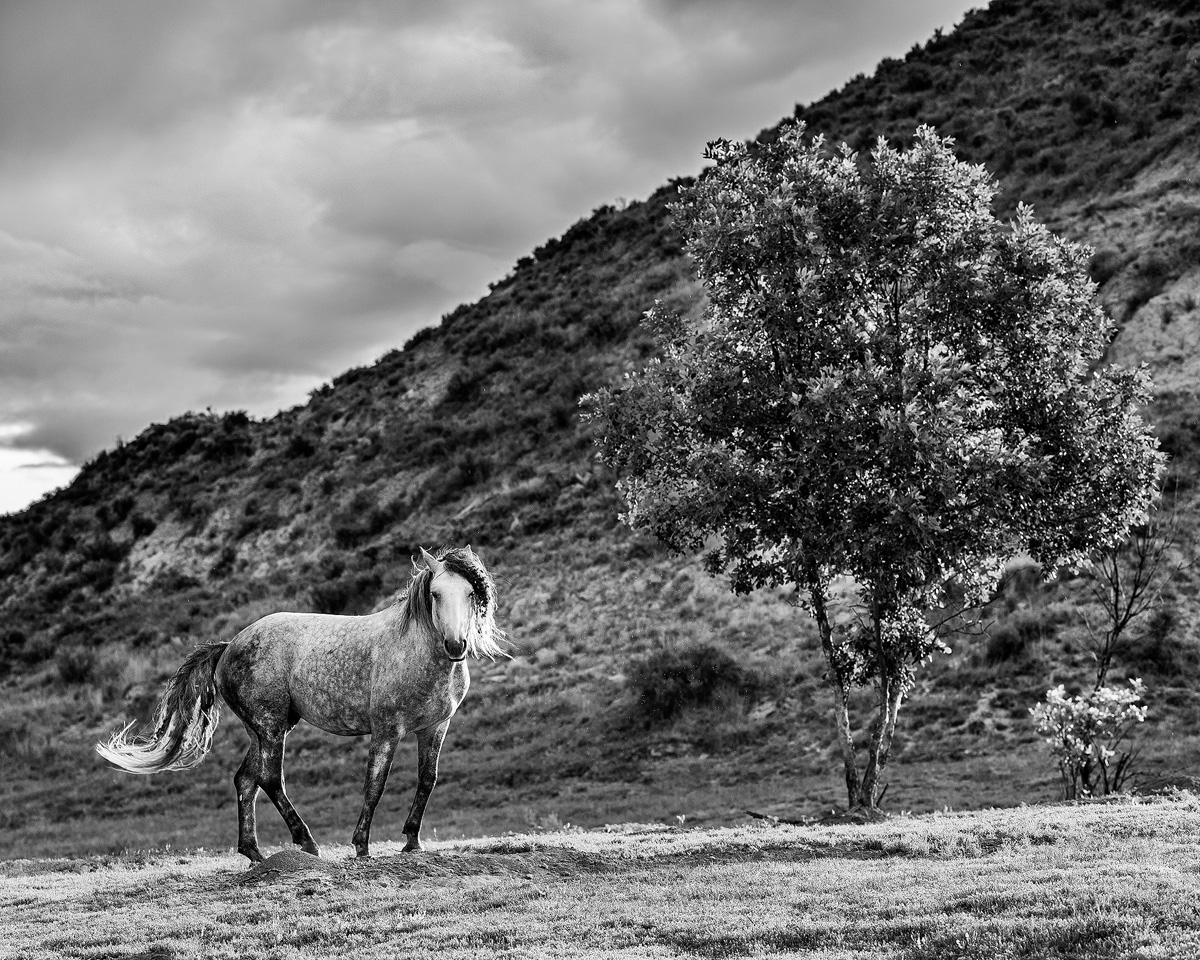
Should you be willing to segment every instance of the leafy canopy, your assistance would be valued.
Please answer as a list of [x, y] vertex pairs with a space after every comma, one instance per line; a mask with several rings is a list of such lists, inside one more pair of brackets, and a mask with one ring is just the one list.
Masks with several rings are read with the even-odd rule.
[[921, 658], [929, 632], [922, 615], [956, 597], [971, 606], [993, 589], [1004, 557], [1026, 550], [1048, 569], [1118, 539], [1149, 505], [1162, 458], [1137, 411], [1148, 389], [1142, 372], [1096, 366], [1113, 332], [1085, 272], [1087, 250], [1051, 235], [1023, 206], [1011, 226], [999, 223], [989, 210], [997, 186], [985, 170], [956, 160], [951, 142], [922, 126], [904, 153], [881, 140], [865, 163], [845, 146], [835, 152], [795, 123], [771, 144], [711, 143], [707, 156], [715, 162], [674, 208], [709, 299], [702, 317], [673, 316], [657, 308], [647, 318], [664, 355], [614, 389], [588, 397], [589, 412], [599, 423], [601, 456], [620, 471], [628, 521], [683, 551], [706, 547], [711, 570], [728, 570], [735, 590], [786, 582], [822, 592], [832, 576], [851, 575], [862, 587], [876, 643], [888, 634]]

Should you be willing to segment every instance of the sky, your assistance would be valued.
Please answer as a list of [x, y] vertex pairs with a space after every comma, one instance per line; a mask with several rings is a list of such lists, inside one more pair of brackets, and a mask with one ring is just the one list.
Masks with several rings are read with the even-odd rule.
[[477, 299], [521, 257], [601, 204], [644, 197], [671, 177], [697, 173], [706, 141], [750, 137], [792, 111], [958, 22], [972, 4], [958, 0], [130, 0], [2, 0], [0, 15], [0, 513], [15, 511], [72, 478], [81, 462], [150, 425], [190, 410], [244, 409], [260, 418], [305, 401], [310, 390], [348, 368], [373, 361], [458, 304]]

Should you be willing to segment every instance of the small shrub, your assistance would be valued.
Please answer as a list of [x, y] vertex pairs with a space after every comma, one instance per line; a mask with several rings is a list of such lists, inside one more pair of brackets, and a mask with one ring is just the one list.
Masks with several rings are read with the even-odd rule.
[[221, 551], [217, 559], [212, 565], [209, 570], [209, 576], [212, 578], [222, 578], [227, 576], [232, 572], [237, 556], [237, 549], [231, 545], [226, 545]]
[[178, 593], [194, 589], [200, 585], [199, 581], [194, 577], [177, 568], [168, 566], [160, 569], [153, 579], [151, 584], [153, 589], [162, 594], [169, 594]]
[[430, 505], [436, 506], [450, 501], [465, 490], [487, 481], [492, 475], [494, 468], [494, 461], [488, 456], [468, 448], [457, 453], [448, 468], [434, 472], [424, 485]]
[[1098, 286], [1102, 286], [1115, 276], [1124, 264], [1124, 257], [1120, 252], [1114, 249], [1108, 248], [1095, 252], [1090, 259], [1088, 265], [1089, 276]]
[[469, 369], [455, 371], [448, 382], [443, 402], [448, 405], [460, 405], [469, 402], [478, 395], [480, 386], [480, 378], [477, 372]]
[[1145, 688], [1140, 678], [1129, 681], [1129, 687], [1102, 686], [1088, 693], [1068, 697], [1062, 685], [1047, 691], [1045, 701], [1030, 709], [1037, 731], [1045, 738], [1059, 764], [1064, 799], [1072, 800], [1118, 793], [1129, 777], [1136, 751], [1128, 746], [1132, 726], [1145, 720], [1147, 708], [1141, 701]]
[[1165, 679], [1193, 680], [1200, 676], [1200, 652], [1195, 643], [1181, 640], [1175, 631], [1179, 623], [1179, 612], [1173, 605], [1165, 604], [1155, 609], [1151, 615], [1144, 634], [1128, 643], [1122, 654], [1122, 659], [1131, 672], [1152, 674]]
[[154, 519], [139, 513], [134, 513], [130, 519], [132, 532], [135, 539], [141, 539], [149, 535], [155, 530], [157, 525]]
[[988, 639], [985, 656], [988, 665], [993, 666], [1007, 662], [1017, 662], [1033, 656], [1039, 643], [1047, 631], [1047, 624], [1043, 616], [1033, 611], [1021, 610], [1013, 613], [1002, 623], [993, 629]]
[[315, 452], [316, 448], [310, 439], [302, 434], [292, 434], [285, 449], [285, 456], [295, 459], [306, 458], [312, 456]]
[[74, 685], [86, 683], [92, 679], [96, 665], [96, 655], [92, 649], [76, 644], [60, 647], [55, 654], [55, 661], [58, 672], [62, 680], [67, 684]]
[[1002, 599], [1010, 612], [1031, 603], [1046, 589], [1040, 566], [1031, 563], [1013, 567], [1005, 572], [1001, 580], [995, 599]]
[[405, 496], [398, 496], [384, 504], [377, 504], [372, 494], [366, 490], [361, 490], [352, 499], [348, 505], [331, 517], [331, 527], [336, 544], [343, 549], [350, 548], [370, 539], [389, 527], [405, 519], [411, 511], [411, 505]]
[[1151, 251], [1140, 258], [1137, 264], [1136, 282], [1126, 301], [1126, 317], [1132, 317], [1139, 309], [1162, 291], [1170, 278], [1172, 271], [1172, 265], [1165, 256], [1157, 251]]
[[753, 675], [739, 664], [728, 652], [710, 644], [692, 644], [681, 646], [665, 646], [634, 662], [628, 671], [629, 685], [636, 695], [639, 710], [648, 722], [663, 722], [673, 718], [686, 707], [711, 704], [724, 692], [750, 692], [755, 686]]
[[380, 576], [372, 571], [364, 571], [355, 573], [347, 573], [324, 583], [315, 585], [309, 590], [311, 606], [315, 612], [333, 614], [352, 614], [365, 612], [372, 607], [381, 585]]
[[254, 497], [249, 497], [244, 505], [243, 516], [234, 532], [233, 536], [235, 540], [240, 540], [257, 531], [269, 531], [283, 525], [286, 521], [277, 511], [273, 504], [264, 508]]

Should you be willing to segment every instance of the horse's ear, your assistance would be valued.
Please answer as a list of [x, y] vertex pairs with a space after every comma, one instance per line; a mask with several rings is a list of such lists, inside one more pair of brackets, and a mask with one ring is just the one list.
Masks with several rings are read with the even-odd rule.
[[427, 567], [435, 577], [444, 571], [444, 567], [443, 563], [430, 554], [424, 547], [421, 547], [421, 555]]
[[474, 553], [470, 544], [467, 544], [465, 548], [466, 553], [471, 556], [476, 556], [476, 554]]

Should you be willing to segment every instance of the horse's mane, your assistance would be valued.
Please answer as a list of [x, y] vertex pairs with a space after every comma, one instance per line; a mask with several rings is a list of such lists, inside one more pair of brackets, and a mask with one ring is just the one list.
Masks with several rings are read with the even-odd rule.
[[[468, 653], [476, 658], [487, 657], [494, 660], [498, 656], [508, 656], [501, 644], [506, 639], [495, 623], [496, 591], [494, 580], [475, 552], [460, 548], [442, 548], [435, 557], [444, 564], [446, 571], [463, 577], [471, 586], [474, 595], [475, 623], [467, 638]], [[396, 602], [401, 609], [401, 629], [406, 632], [413, 624], [428, 632], [434, 631], [430, 588], [432, 577], [428, 567], [418, 567], [414, 571], [408, 587]]]

